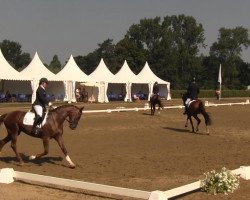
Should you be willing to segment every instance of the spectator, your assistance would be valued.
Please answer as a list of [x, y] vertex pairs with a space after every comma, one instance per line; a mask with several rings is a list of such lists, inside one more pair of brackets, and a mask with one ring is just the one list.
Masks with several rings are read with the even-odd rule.
[[76, 102], [79, 102], [80, 100], [81, 95], [80, 92], [80, 87], [78, 87], [75, 92]]
[[12, 96], [9, 91], [10, 90], [7, 90], [5, 95], [6, 101], [11, 101], [12, 100]]

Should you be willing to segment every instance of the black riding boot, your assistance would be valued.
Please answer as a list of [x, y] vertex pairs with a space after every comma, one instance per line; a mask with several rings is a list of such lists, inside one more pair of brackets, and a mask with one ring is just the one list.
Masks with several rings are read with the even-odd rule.
[[37, 126], [41, 123], [43, 118], [38, 115], [35, 117], [34, 123], [32, 129], [32, 133], [36, 135], [39, 133], [39, 128]]

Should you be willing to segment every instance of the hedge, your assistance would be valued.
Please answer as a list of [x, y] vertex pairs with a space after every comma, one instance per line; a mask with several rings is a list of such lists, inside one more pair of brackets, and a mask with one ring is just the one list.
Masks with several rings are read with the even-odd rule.
[[[222, 90], [222, 98], [237, 97], [250, 97], [250, 90]], [[212, 98], [216, 97], [215, 90], [200, 90], [199, 98]], [[171, 90], [171, 98], [175, 99], [176, 98], [181, 98], [182, 96], [186, 91], [187, 90]]]

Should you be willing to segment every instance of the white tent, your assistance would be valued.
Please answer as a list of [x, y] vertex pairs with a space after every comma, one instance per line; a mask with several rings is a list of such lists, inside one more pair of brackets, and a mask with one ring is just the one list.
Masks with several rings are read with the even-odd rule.
[[36, 89], [37, 88], [39, 84], [39, 80], [43, 77], [46, 77], [49, 81], [48, 94], [56, 96], [56, 98], [62, 95], [62, 91], [64, 96], [64, 88], [63, 83], [58, 82], [55, 74], [48, 70], [41, 61], [37, 53], [38, 52], [36, 52], [30, 64], [20, 72], [20, 73], [24, 80], [29, 80], [31, 81], [32, 93], [32, 103], [35, 99], [35, 95]]
[[8, 91], [13, 95], [19, 94], [21, 90], [23, 94], [31, 94], [31, 88], [30, 81], [25, 80], [20, 73], [21, 72], [16, 71], [6, 60], [3, 55], [1, 49], [0, 50], [0, 67], [1, 71], [0, 76], [0, 89], [1, 93], [5, 93]]
[[[149, 94], [152, 94], [153, 86], [153, 84], [157, 81], [160, 87], [160, 95], [165, 97], [167, 100], [171, 99], [170, 94], [170, 83], [161, 79], [154, 74], [150, 68], [147, 62], [146, 62], [143, 68], [139, 73], [137, 76], [137, 78], [134, 83], [140, 84], [148, 84], [148, 90]], [[150, 100], [150, 95], [148, 95], [148, 100]], [[165, 87], [165, 91], [164, 89]]]
[[99, 94], [98, 95], [98, 102], [109, 102], [107, 95], [107, 90], [109, 82], [110, 83], [117, 83], [114, 75], [107, 67], [104, 62], [102, 58], [99, 64], [95, 70], [89, 75], [89, 78], [90, 82], [100, 83], [102, 85], [98, 87]]
[[0, 79], [7, 80], [23, 80], [23, 79], [19, 72], [14, 69], [6, 60], [3, 55], [1, 49], [0, 50], [0, 67], [1, 71], [0, 75]]
[[[153, 84], [156, 80], [160, 85], [160, 94], [170, 100], [169, 90], [170, 92], [170, 83], [159, 78], [152, 72], [147, 62], [144, 67], [138, 75], [134, 74], [129, 67], [126, 60], [120, 70], [114, 75], [107, 67], [102, 58], [96, 69], [88, 76], [77, 66], [72, 55], [71, 55], [69, 60], [63, 69], [59, 73], [55, 74], [53, 73], [44, 66], [36, 52], [32, 60], [28, 66], [20, 72], [17, 71], [6, 61], [0, 49], [0, 67], [1, 71], [0, 76], [0, 88], [1, 92], [11, 89], [10, 92], [15, 94], [19, 93], [31, 95], [32, 93], [33, 101], [35, 96], [34, 94], [38, 85], [39, 81], [42, 77], [46, 77], [49, 81], [48, 94], [54, 95], [56, 99], [71, 101], [75, 101], [75, 92], [76, 82], [81, 83], [85, 83], [85, 85], [91, 94], [91, 101], [96, 100], [99, 102], [108, 102], [109, 100], [107, 94], [108, 89], [123, 97], [124, 101], [131, 101], [132, 91], [138, 91], [142, 90], [151, 95]], [[95, 92], [93, 92], [93, 88], [95, 88]]]
[[128, 65], [126, 60], [125, 60], [123, 65], [119, 71], [115, 74], [115, 78], [117, 83], [124, 83], [125, 85], [126, 91], [126, 95], [124, 99], [124, 101], [132, 101], [131, 88], [132, 83], [135, 83], [137, 81], [137, 77], [132, 71]]
[[88, 95], [88, 101], [92, 102], [91, 103], [98, 100], [99, 87], [100, 88], [104, 85], [100, 83], [87, 82], [85, 83], [81, 83], [79, 84], [85, 88], [85, 91]]
[[76, 86], [76, 82], [90, 82], [88, 75], [87, 75], [79, 68], [74, 59], [72, 55], [71, 55], [67, 63], [61, 71], [56, 74], [56, 78], [58, 81], [62, 81], [64, 82], [65, 94], [64, 101], [71, 101], [75, 102], [76, 101], [75, 96], [75, 91], [74, 93]]

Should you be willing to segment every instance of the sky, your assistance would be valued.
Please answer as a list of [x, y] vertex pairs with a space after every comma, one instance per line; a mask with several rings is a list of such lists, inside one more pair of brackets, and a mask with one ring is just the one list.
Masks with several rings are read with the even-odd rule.
[[[98, 48], [98, 44], [100, 44], [107, 39], [113, 39], [114, 44], [122, 39], [131, 25], [139, 23], [141, 19], [148, 18], [160, 17], [185, 14], [183, 15], [195, 17], [197, 23], [202, 23], [205, 33], [205, 43], [208, 47], [202, 50], [203, 53], [208, 54], [210, 45], [217, 40], [220, 27], [230, 28], [234, 28], [241, 25], [250, 31], [250, 0], [147, 0], [0, 0], [0, 41], [6, 39], [12, 41], [19, 42], [22, 47], [23, 52], [29, 52], [32, 58], [37, 51], [42, 62], [49, 64], [54, 55], [58, 55], [60, 61], [63, 65], [69, 59], [70, 55], [76, 56], [80, 55], [84, 56]], [[250, 62], [250, 49], [243, 51], [243, 58], [246, 62]]]

